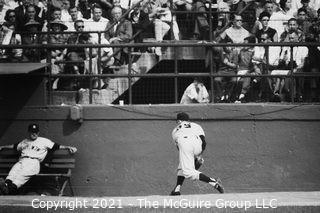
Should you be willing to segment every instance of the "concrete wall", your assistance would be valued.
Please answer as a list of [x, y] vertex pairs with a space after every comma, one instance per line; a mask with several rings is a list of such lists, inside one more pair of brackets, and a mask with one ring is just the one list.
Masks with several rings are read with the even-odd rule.
[[[205, 129], [208, 146], [204, 154], [205, 164], [200, 170], [211, 176], [220, 177], [223, 182], [227, 192], [278, 191], [307, 191], [320, 190], [320, 139], [320, 105], [265, 105], [261, 104], [243, 105], [193, 105], [183, 106], [179, 105], [101, 106], [84, 106], [84, 120], [82, 125], [69, 119], [70, 107], [66, 106], [52, 107], [26, 107], [18, 112], [13, 112], [9, 109], [0, 110], [0, 145], [15, 143], [26, 137], [26, 125], [31, 122], [39, 122], [42, 136], [47, 137], [58, 143], [77, 146], [79, 151], [76, 155], [76, 168], [73, 172], [72, 182], [77, 196], [140, 196], [154, 194], [164, 195], [169, 194], [176, 182], [176, 169], [178, 162], [178, 153], [171, 141], [171, 132], [175, 125], [175, 113], [185, 111]], [[185, 194], [212, 193], [213, 189], [203, 183], [187, 181], [181, 192]]]

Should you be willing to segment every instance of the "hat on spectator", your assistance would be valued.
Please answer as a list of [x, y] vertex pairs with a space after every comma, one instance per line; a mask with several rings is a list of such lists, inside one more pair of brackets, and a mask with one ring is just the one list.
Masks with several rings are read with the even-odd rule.
[[28, 132], [35, 133], [39, 133], [39, 128], [38, 124], [32, 123], [34, 124], [30, 124], [28, 127]]
[[38, 22], [33, 20], [31, 20], [24, 25], [26, 27], [31, 27], [34, 26], [39, 27], [42, 25]]
[[50, 22], [50, 28], [52, 28], [52, 26], [57, 25], [59, 25], [60, 26], [62, 30], [66, 30], [69, 28], [60, 20], [56, 19]]

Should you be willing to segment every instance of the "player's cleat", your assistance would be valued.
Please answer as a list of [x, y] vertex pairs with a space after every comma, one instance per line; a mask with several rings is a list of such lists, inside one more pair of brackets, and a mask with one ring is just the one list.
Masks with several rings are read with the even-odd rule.
[[217, 181], [214, 187], [216, 188], [214, 189], [217, 189], [220, 193], [224, 193], [224, 189], [221, 183], [221, 180], [219, 179], [217, 179]]
[[170, 196], [180, 196], [182, 194], [178, 191], [172, 191], [170, 194]]
[[220, 193], [224, 193], [224, 189], [222, 185], [218, 183], [217, 183], [215, 187]]
[[8, 195], [9, 193], [8, 187], [7, 184], [6, 184], [4, 179], [2, 178], [0, 178], [0, 195]]

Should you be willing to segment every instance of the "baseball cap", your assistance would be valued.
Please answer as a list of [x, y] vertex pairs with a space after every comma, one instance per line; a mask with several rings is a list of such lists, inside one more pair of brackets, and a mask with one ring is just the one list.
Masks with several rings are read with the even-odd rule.
[[28, 127], [28, 132], [34, 133], [38, 133], [39, 131], [39, 126], [36, 124], [30, 124]]
[[177, 116], [177, 120], [188, 121], [189, 119], [189, 115], [187, 113], [181, 112], [182, 113], [178, 113]]

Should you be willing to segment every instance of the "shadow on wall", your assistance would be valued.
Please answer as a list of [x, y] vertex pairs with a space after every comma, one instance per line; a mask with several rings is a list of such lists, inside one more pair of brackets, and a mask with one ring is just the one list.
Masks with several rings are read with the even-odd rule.
[[67, 136], [72, 134], [77, 131], [78, 131], [81, 125], [82, 124], [76, 121], [70, 120], [66, 120], [64, 121], [63, 122], [63, 136]]

